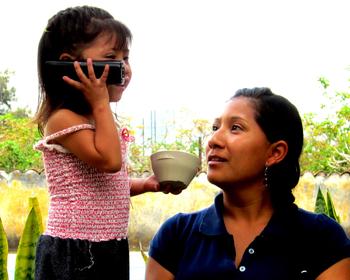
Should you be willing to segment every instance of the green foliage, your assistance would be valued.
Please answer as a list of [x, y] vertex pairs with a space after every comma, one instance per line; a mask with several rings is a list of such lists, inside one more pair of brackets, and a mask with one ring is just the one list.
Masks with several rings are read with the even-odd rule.
[[[35, 197], [30, 197], [29, 200], [30, 211], [27, 217], [24, 229], [22, 233], [20, 241], [17, 250], [16, 259], [14, 280], [29, 280], [34, 279], [35, 265], [35, 259], [36, 247], [38, 239], [43, 230], [42, 218], [37, 198]], [[7, 238], [0, 218], [0, 279], [8, 280], [7, 263], [8, 247]]]
[[339, 215], [337, 215], [332, 198], [330, 193], [327, 189], [326, 197], [327, 195], [327, 200], [328, 216], [330, 217], [337, 221], [339, 224], [340, 222], [340, 220]]
[[149, 257], [145, 252], [143, 249], [142, 244], [143, 243], [139, 242], [140, 250], [141, 255], [145, 263], [147, 263], [149, 258]]
[[336, 212], [332, 198], [328, 188], [326, 194], [326, 199], [322, 192], [320, 186], [318, 186], [318, 190], [316, 200], [314, 213], [322, 213], [332, 218], [338, 222], [339, 223], [340, 223], [340, 219]]
[[31, 209], [26, 222], [25, 227], [20, 240], [16, 256], [15, 276], [15, 280], [27, 280], [34, 279], [35, 265], [35, 259], [36, 247], [39, 237], [41, 233], [42, 224], [40, 224], [39, 217], [37, 213], [38, 209], [32, 203]]
[[[324, 91], [324, 95], [327, 99], [327, 103], [321, 106], [324, 113], [322, 118], [313, 114], [307, 114], [303, 116], [305, 136], [305, 144], [303, 153], [301, 159], [301, 165], [302, 171], [309, 171], [315, 173], [321, 171], [327, 173], [341, 173], [350, 171], [350, 93], [346, 92], [337, 92], [333, 94]], [[329, 82], [324, 78], [320, 78], [320, 82], [325, 90], [330, 86]]]
[[30, 169], [42, 170], [42, 163], [41, 154], [33, 149], [33, 145], [40, 137], [38, 130], [29, 117], [20, 117], [10, 113], [0, 116], [0, 168], [8, 172], [12, 171], [17, 169], [23, 171]]
[[3, 71], [5, 72], [0, 72], [0, 115], [4, 114], [10, 111], [11, 107], [11, 102], [16, 101], [15, 94], [16, 91], [14, 87], [9, 88], [8, 85], [10, 78], [13, 73], [14, 72], [12, 72], [8, 70]]
[[1, 218], [0, 219], [0, 279], [7, 280], [8, 280], [7, 264], [8, 248], [8, 243], [6, 234], [4, 230]]
[[315, 211], [313, 212], [318, 213], [323, 213], [327, 214], [328, 213], [326, 200], [325, 199], [320, 187], [321, 186], [318, 186], [317, 197], [316, 196]]

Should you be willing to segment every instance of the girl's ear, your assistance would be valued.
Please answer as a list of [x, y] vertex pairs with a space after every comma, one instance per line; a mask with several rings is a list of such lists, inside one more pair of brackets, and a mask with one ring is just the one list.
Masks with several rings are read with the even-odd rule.
[[266, 165], [269, 166], [276, 164], [280, 162], [284, 159], [288, 152], [288, 145], [283, 139], [272, 144], [270, 148], [270, 153], [268, 158], [266, 162]]
[[62, 53], [59, 58], [60, 60], [65, 61], [74, 61], [76, 58], [71, 55], [67, 53]]

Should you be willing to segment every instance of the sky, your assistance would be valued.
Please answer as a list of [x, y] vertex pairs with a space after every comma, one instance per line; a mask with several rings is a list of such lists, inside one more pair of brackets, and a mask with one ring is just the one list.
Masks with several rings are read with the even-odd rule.
[[152, 110], [171, 110], [184, 108], [194, 112], [197, 118], [210, 118], [223, 108], [223, 103], [238, 89], [243, 87], [268, 86], [276, 93], [285, 96], [297, 106], [301, 113], [317, 111], [322, 100], [322, 89], [318, 81], [321, 76], [328, 78], [337, 90], [347, 89], [347, 83], [350, 73], [347, 69], [350, 65], [350, 2], [346, 0], [243, 0], [139, 0], [79, 1], [75, 0], [45, 1], [6, 0], [0, 2], [0, 22], [1, 34], [0, 57], [0, 71], [7, 69], [15, 72], [10, 81], [10, 85], [15, 87], [17, 99], [15, 107], [26, 107], [35, 112], [37, 103], [38, 89], [36, 69], [37, 46], [49, 18], [60, 10], [71, 6], [84, 5], [94, 5], [108, 10], [113, 16], [126, 24], [133, 32], [133, 41], [130, 54], [130, 61], [133, 71], [133, 78], [116, 109], [118, 113], [128, 116], [142, 116]]

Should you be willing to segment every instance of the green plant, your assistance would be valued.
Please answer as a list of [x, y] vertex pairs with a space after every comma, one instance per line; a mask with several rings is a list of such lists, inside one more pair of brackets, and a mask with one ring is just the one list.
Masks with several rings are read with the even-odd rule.
[[149, 257], [145, 252], [143, 249], [141, 241], [139, 242], [140, 252], [145, 263], [147, 263], [149, 258]]
[[341, 173], [350, 171], [350, 147], [349, 143], [350, 129], [350, 93], [344, 91], [328, 92], [330, 84], [328, 80], [320, 77], [319, 81], [325, 91], [323, 95], [326, 100], [321, 106], [323, 114], [318, 114], [310, 113], [303, 116], [305, 140], [304, 150], [301, 159], [301, 165], [302, 171], [316, 172], [321, 171], [325, 173]]
[[15, 170], [19, 170], [24, 171], [30, 169], [42, 170], [43, 168], [41, 156], [40, 152], [33, 149], [33, 145], [40, 139], [40, 136], [36, 126], [29, 117], [24, 117], [18, 116], [12, 113], [9, 113], [4, 115], [0, 115], [0, 168], [8, 172]]
[[14, 72], [9, 70], [5, 70], [4, 72], [0, 72], [0, 115], [7, 113], [11, 108], [11, 102], [16, 101], [16, 97], [15, 94], [16, 90], [14, 87], [10, 87], [9, 85], [10, 79]]
[[321, 213], [325, 214], [340, 223], [340, 219], [338, 214], [336, 212], [332, 198], [330, 193], [328, 189], [327, 188], [326, 194], [326, 198], [323, 194], [321, 190], [321, 186], [319, 185], [316, 199], [315, 208], [315, 213]]
[[7, 280], [8, 280], [7, 264], [8, 248], [8, 243], [6, 234], [4, 230], [2, 222], [0, 217], [0, 279]]
[[[20, 239], [19, 244], [17, 251], [15, 269], [15, 273], [14, 280], [29, 280], [34, 279], [35, 259], [35, 255], [37, 242], [40, 235], [43, 231], [43, 227], [41, 215], [37, 198], [35, 197], [29, 197], [29, 203], [30, 209], [25, 225], [23, 232]], [[8, 280], [7, 264], [8, 248], [7, 238], [0, 218], [0, 279]]]

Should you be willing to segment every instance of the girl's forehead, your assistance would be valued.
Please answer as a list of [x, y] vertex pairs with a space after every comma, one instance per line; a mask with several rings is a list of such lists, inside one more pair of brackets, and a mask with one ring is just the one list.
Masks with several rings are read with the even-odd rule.
[[118, 34], [115, 32], [109, 31], [111, 32], [105, 32], [96, 38], [95, 42], [99, 42], [101, 44], [114, 49], [117, 50], [123, 50], [128, 49], [128, 40], [124, 38], [119, 34]]

